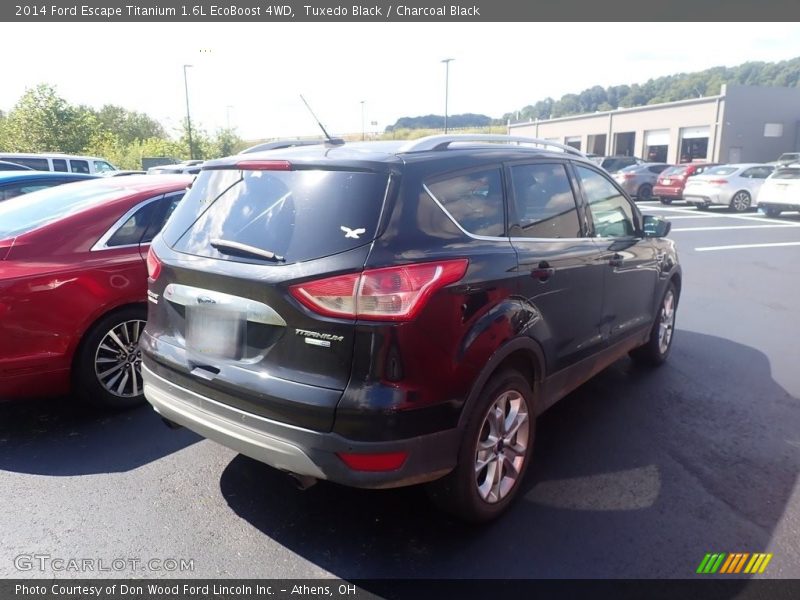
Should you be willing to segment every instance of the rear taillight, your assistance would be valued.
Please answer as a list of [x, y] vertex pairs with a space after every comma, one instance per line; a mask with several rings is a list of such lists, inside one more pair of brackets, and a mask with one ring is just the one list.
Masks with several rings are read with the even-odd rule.
[[632, 179], [636, 177], [636, 175], [632, 173], [624, 173], [622, 174], [621, 174], [624, 179]]
[[722, 179], [716, 179], [712, 180], [709, 180], [708, 183], [714, 185], [724, 185], [728, 183], [728, 180]]
[[147, 257], [146, 264], [147, 264], [148, 278], [153, 281], [157, 280], [161, 272], [162, 266], [161, 262], [155, 253], [152, 247], [150, 247]]
[[372, 472], [391, 471], [398, 469], [403, 465], [408, 456], [406, 452], [394, 452], [390, 453], [367, 454], [345, 453], [336, 453], [340, 458], [351, 470]]
[[413, 319], [419, 312], [428, 298], [437, 290], [461, 279], [465, 274], [468, 264], [467, 258], [447, 261], [414, 264], [367, 270], [359, 274], [351, 274], [312, 281], [290, 287], [290, 293], [305, 306], [315, 312], [324, 316], [378, 320], [400, 321]]

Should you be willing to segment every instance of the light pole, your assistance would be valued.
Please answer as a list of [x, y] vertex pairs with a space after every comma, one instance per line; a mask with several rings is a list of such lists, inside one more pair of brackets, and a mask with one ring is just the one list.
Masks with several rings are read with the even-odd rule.
[[446, 74], [445, 97], [445, 104], [444, 127], [444, 133], [446, 134], [448, 131], [448, 107], [449, 85], [449, 63], [455, 59], [452, 58], [448, 58], [440, 61], [446, 65]]
[[185, 64], [183, 66], [185, 89], [186, 102], [187, 120], [188, 134], [190, 154], [190, 159], [194, 159], [194, 148], [193, 144], [190, 114], [189, 95], [188, 90], [188, 86], [187, 73], [186, 69], [194, 66]]
[[365, 142], [365, 102], [363, 99], [361, 102], [360, 100], [361, 108], [361, 117], [362, 133], [361, 140]]

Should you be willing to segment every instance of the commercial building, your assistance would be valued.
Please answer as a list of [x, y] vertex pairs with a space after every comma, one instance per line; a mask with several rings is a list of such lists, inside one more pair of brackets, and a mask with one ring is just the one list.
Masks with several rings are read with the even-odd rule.
[[723, 85], [719, 95], [552, 119], [509, 124], [509, 135], [543, 138], [570, 145], [584, 152], [602, 155], [632, 155], [651, 161], [677, 163], [698, 160], [728, 163], [774, 161], [782, 152], [800, 151], [800, 88], [790, 88], [731, 85]]

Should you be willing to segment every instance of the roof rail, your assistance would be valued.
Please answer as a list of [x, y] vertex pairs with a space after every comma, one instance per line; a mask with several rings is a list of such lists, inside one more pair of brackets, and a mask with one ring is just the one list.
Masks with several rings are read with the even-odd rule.
[[563, 152], [586, 158], [582, 152], [572, 147], [547, 140], [498, 134], [463, 134], [451, 135], [447, 134], [423, 137], [409, 142], [401, 147], [397, 152], [416, 152], [446, 150], [452, 143], [467, 142], [481, 142], [515, 144], [519, 145], [526, 144], [545, 147], [559, 148]]

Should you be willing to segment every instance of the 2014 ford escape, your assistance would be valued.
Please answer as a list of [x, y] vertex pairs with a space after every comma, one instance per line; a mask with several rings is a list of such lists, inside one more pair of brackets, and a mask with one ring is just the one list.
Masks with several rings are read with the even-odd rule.
[[467, 520], [484, 521], [499, 515], [513, 501], [532, 456], [535, 416], [605, 367], [629, 353], [634, 360], [652, 365], [663, 363], [670, 351], [682, 275], [667, 221], [644, 215], [604, 171], [574, 149], [549, 142], [504, 136], [446, 136], [404, 142], [322, 145], [280, 149], [206, 162], [194, 185], [152, 245], [149, 256], [149, 319], [141, 340], [145, 396], [164, 418], [305, 480], [322, 479], [358, 487], [388, 487], [427, 483], [434, 501]]

